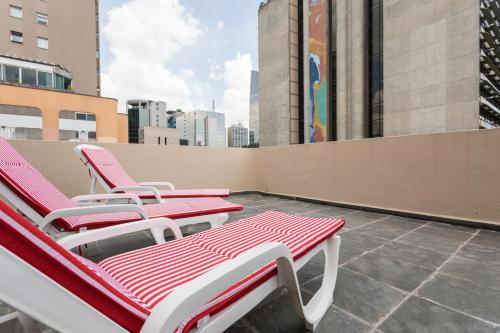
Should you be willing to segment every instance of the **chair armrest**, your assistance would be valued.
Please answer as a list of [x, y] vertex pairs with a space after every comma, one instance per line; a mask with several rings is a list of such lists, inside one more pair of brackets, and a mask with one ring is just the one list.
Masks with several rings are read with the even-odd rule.
[[294, 263], [290, 251], [287, 246], [281, 243], [272, 242], [263, 244], [243, 253], [234, 259], [227, 261], [195, 279], [177, 288], [156, 306], [152, 310], [151, 314], [146, 321], [140, 332], [144, 333], [163, 332], [174, 332], [180, 324], [195, 312], [233, 285], [274, 260], [278, 260], [278, 273], [280, 277], [290, 278], [297, 283], [294, 268]]
[[117, 193], [134, 191], [143, 192], [152, 192], [154, 195], [158, 203], [162, 202], [161, 194], [160, 194], [159, 190], [154, 187], [150, 186], [143, 186], [137, 185], [139, 186], [125, 186], [112, 188], [111, 191], [113, 193]]
[[106, 201], [122, 199], [127, 199], [131, 200], [135, 204], [139, 206], [142, 206], [142, 202], [138, 196], [136, 194], [132, 193], [113, 193], [111, 194], [97, 194], [85, 195], [77, 196], [71, 199], [73, 201], [76, 203], [86, 202], [89, 201], [106, 200]]
[[44, 217], [44, 218], [38, 226], [43, 230], [54, 221], [60, 218], [79, 216], [108, 213], [134, 212], [139, 214], [143, 219], [148, 219], [148, 216], [144, 208], [140, 206], [127, 204], [121, 205], [104, 205], [81, 207], [77, 207], [57, 210]]
[[161, 187], [165, 187], [171, 190], [175, 190], [175, 185], [174, 187], [173, 183], [167, 182], [142, 182], [138, 185], [145, 186]]
[[[180, 228], [175, 221], [167, 218], [157, 218], [155, 219], [148, 219], [140, 221], [127, 223], [99, 229], [90, 230], [82, 233], [74, 234], [62, 238], [57, 241], [61, 246], [69, 250], [85, 244], [128, 234], [140, 231], [149, 230], [161, 232], [162, 235], [165, 229], [170, 229], [173, 233], [175, 238], [179, 239], [183, 238]], [[159, 243], [164, 243], [165, 239]]]

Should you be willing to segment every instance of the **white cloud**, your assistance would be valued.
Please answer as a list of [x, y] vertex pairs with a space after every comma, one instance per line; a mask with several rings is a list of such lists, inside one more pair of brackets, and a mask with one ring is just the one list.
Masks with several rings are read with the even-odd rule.
[[241, 122], [246, 126], [248, 126], [249, 118], [248, 120], [250, 85], [250, 81], [252, 66], [251, 54], [245, 54], [241, 55], [239, 52], [234, 59], [226, 61], [224, 65], [224, 70], [223, 77], [226, 84], [226, 89], [223, 98], [222, 110], [226, 115], [226, 125], [229, 126], [233, 124]]
[[224, 21], [218, 21], [217, 24], [217, 30], [221, 31], [224, 27]]
[[119, 107], [120, 111], [124, 111], [126, 99], [138, 98], [167, 101], [169, 108], [184, 108], [188, 110], [193, 108], [196, 101], [203, 100], [205, 90], [201, 84], [197, 82], [191, 69], [181, 70], [169, 68], [169, 61], [183, 49], [192, 45], [199, 39], [202, 34], [199, 22], [176, 0], [132, 0], [108, 12], [109, 19], [103, 30], [105, 36], [108, 40], [112, 59], [107, 69], [102, 75], [102, 95], [118, 98], [120, 103]]
[[217, 61], [212, 59], [208, 59], [207, 62], [209, 66], [209, 79], [212, 80], [216, 81], [221, 79], [223, 78], [223, 74], [221, 66], [217, 63]]

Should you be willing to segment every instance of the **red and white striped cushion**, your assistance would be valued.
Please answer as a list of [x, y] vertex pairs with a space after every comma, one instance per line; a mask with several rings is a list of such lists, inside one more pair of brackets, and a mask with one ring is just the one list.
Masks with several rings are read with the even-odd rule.
[[101, 176], [111, 188], [125, 186], [137, 186], [138, 184], [130, 177], [110, 151], [103, 149], [98, 149], [86, 148], [81, 150], [87, 160]]
[[[131, 294], [105, 272], [83, 259], [66, 250], [45, 234], [32, 225], [0, 200], [0, 246], [4, 248], [65, 289], [130, 332], [139, 332], [150, 313], [149, 309], [136, 297]], [[29, 282], [21, 279], [11, 283], [20, 283]], [[29, 291], [36, 295], [36, 290]]]
[[[105, 149], [99, 149], [85, 148], [80, 151], [86, 158], [88, 162], [111, 188], [129, 186], [137, 186], [140, 185], [131, 178], [111, 152]], [[187, 190], [166, 190], [160, 191], [162, 199], [177, 198], [218, 197], [226, 197], [230, 195], [230, 189], [189, 189]], [[154, 194], [150, 192], [145, 191], [143, 192], [133, 192], [143, 199], [154, 199]]]
[[[56, 210], [76, 207], [76, 204], [60, 191], [49, 181], [19, 153], [3, 138], [0, 138], [0, 180], [28, 205], [42, 216], [45, 216]], [[59, 220], [60, 226], [71, 229], [73, 225], [78, 224], [78, 217], [72, 217]]]
[[[289, 246], [295, 261], [311, 249], [340, 230], [344, 224], [343, 220], [298, 217], [277, 212], [267, 212], [260, 215], [243, 220], [159, 246], [151, 247], [112, 257], [99, 263], [100, 267], [128, 289], [151, 308], [155, 306], [178, 286], [194, 279], [217, 265], [261, 244], [269, 242], [281, 242]], [[182, 327], [188, 330], [196, 321], [205, 316], [219, 311], [243, 296], [275, 274], [275, 263], [270, 264], [230, 288], [206, 307], [196, 312]], [[266, 230], [270, 224], [276, 231]]]
[[[225, 213], [229, 212], [242, 210], [243, 206], [231, 203], [221, 198], [201, 198], [183, 201], [179, 200], [156, 204], [144, 205], [143, 207], [149, 218], [156, 218], [165, 217], [173, 219], [187, 218], [211, 214]], [[90, 229], [140, 220], [140, 216], [136, 213], [132, 212], [126, 212], [122, 213], [98, 214], [79, 217], [77, 222], [71, 227], [78, 229], [85, 227]]]
[[[228, 197], [232, 192], [228, 189], [178, 189], [174, 190], [161, 190], [160, 193], [162, 199], [183, 198], [192, 198], [215, 197]], [[155, 198], [153, 193], [145, 191], [141, 192], [132, 192], [138, 195], [142, 199], [153, 199]]]
[[[0, 138], [0, 180], [8, 187], [21, 199], [39, 214], [45, 216], [57, 210], [77, 207], [75, 203], [59, 190], [49, 181], [18, 152], [4, 139], [4, 138]], [[144, 207], [150, 218], [162, 217], [175, 218], [184, 218], [196, 216], [241, 210], [242, 206], [233, 204], [219, 198], [204, 198], [199, 200], [181, 201], [175, 201], [164, 203], [148, 205]], [[97, 214], [88, 216], [63, 218], [57, 221], [60, 227], [70, 231], [75, 231], [85, 227], [94, 228], [140, 220], [140, 216], [135, 213], [123, 212], [125, 213]]]

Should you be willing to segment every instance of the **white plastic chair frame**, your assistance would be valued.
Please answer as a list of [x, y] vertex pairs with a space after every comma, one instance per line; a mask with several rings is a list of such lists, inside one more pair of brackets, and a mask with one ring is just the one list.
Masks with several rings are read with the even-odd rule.
[[[228, 286], [236, 283], [274, 260], [277, 261], [278, 274], [265, 282], [225, 309], [211, 317], [205, 318], [193, 332], [220, 332], [226, 329], [252, 309], [269, 294], [280, 286], [286, 286], [290, 292], [292, 301], [298, 313], [305, 321], [305, 327], [309, 330], [314, 330], [333, 302], [333, 294], [337, 277], [340, 236], [333, 236], [317, 246], [295, 262], [288, 248], [283, 244], [274, 242], [260, 245], [220, 265], [199, 277], [177, 288], [154, 308], [141, 329], [141, 333], [173, 332], [188, 317], [226, 290]], [[0, 247], [0, 267], [4, 267], [4, 273], [0, 275], [0, 299], [20, 311], [58, 331], [67, 332], [125, 332], [124, 329], [106, 317], [2, 247]], [[297, 271], [319, 252], [323, 252], [325, 259], [324, 275], [322, 285], [306, 306], [303, 305], [297, 278]], [[132, 229], [125, 228], [121, 225], [103, 229], [92, 230], [83, 234], [76, 234], [58, 242], [67, 249], [74, 248], [82, 244], [123, 234], [149, 227], [147, 224], [131, 223]], [[159, 219], [146, 222], [171, 229], [176, 237], [182, 238], [178, 225], [167, 219]], [[16, 280], [15, 285], [8, 282]]]
[[[10, 202], [15, 207], [37, 225], [41, 229], [57, 239], [67, 237], [73, 232], [61, 231], [54, 227], [52, 223], [60, 218], [75, 216], [80, 216], [105, 213], [134, 212], [141, 216], [141, 221], [145, 221], [149, 218], [143, 207], [141, 200], [135, 194], [127, 193], [86, 195], [76, 197], [72, 199], [78, 206], [87, 201], [93, 202], [93, 206], [89, 206], [85, 205], [77, 207], [57, 210], [44, 217], [37, 212], [9, 188], [0, 182], [0, 194]], [[173, 219], [164, 218], [175, 222], [179, 227], [183, 227], [208, 222], [213, 229], [223, 225], [229, 217], [229, 213], [216, 213], [172, 220]], [[149, 228], [157, 244], [166, 242], [162, 229], [153, 227]], [[134, 203], [126, 204], [96, 204], [100, 200], [104, 200], [109, 203], [115, 200], [127, 200]], [[131, 223], [127, 222], [119, 225], [126, 229]], [[78, 232], [88, 232], [85, 227]], [[99, 229], [105, 229], [111, 227], [103, 227]], [[145, 222], [146, 225], [150, 225], [150, 223]]]
[[74, 148], [74, 151], [89, 171], [91, 179], [90, 182], [90, 194], [96, 193], [96, 186], [98, 181], [107, 193], [119, 193], [133, 191], [147, 192], [152, 193], [155, 199], [143, 199], [143, 202], [148, 203], [158, 203], [164, 201], [161, 196], [160, 189], [165, 188], [171, 190], [175, 190], [174, 184], [169, 182], [141, 182], [136, 186], [124, 186], [111, 188], [104, 179], [91, 164], [83, 153], [82, 149], [104, 149], [94, 145], [82, 144]]

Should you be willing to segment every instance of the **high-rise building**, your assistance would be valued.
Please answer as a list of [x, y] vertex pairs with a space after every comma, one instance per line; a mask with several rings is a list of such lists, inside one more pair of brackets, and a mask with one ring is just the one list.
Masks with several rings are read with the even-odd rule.
[[140, 143], [139, 132], [140, 129], [146, 127], [156, 127], [167, 128], [167, 104], [164, 102], [159, 101], [159, 102], [143, 100], [128, 100], [127, 103], [129, 139], [129, 143]]
[[258, 144], [259, 140], [259, 72], [252, 70], [251, 75], [250, 91], [249, 112], [249, 122], [250, 144], [253, 146]]
[[227, 140], [228, 147], [237, 147], [239, 148], [248, 146], [249, 140], [248, 132], [248, 128], [245, 128], [241, 123], [236, 125], [231, 125], [227, 130], [228, 142]]
[[167, 128], [173, 128], [173, 129], [177, 128], [177, 118], [185, 114], [184, 113], [182, 110], [178, 109], [176, 110], [171, 110], [167, 111]]
[[100, 95], [99, 14], [98, 0], [13, 0], [0, 2], [0, 48], [1, 80], [16, 82], [21, 84], [34, 85], [58, 89], [71, 89], [78, 93], [92, 95]]
[[259, 7], [260, 145], [265, 146], [429, 133], [496, 127], [500, 125], [500, 104], [499, 37], [500, 33], [498, 19], [500, 12], [499, 0], [458, 1], [438, 0], [423, 2], [411, 0], [388, 1], [378, 0], [269, 0]]
[[197, 110], [186, 113], [176, 119], [177, 127], [180, 139], [183, 145], [186, 144], [193, 146], [225, 147], [225, 114], [221, 113]]

